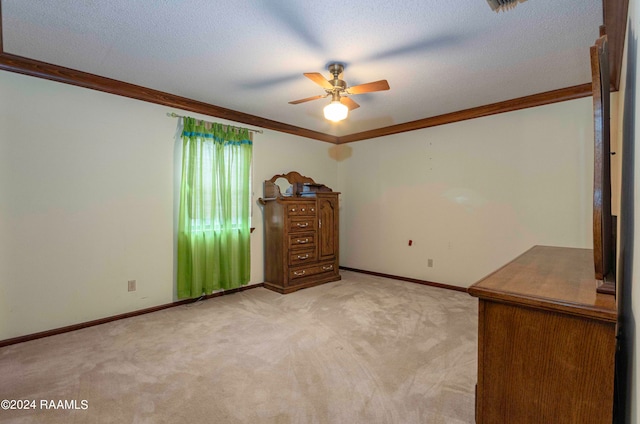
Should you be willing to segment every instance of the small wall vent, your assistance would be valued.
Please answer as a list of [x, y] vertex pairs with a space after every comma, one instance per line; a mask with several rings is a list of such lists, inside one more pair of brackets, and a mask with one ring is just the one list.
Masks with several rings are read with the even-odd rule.
[[501, 11], [507, 11], [517, 6], [517, 4], [527, 0], [487, 0], [488, 3], [492, 10], [497, 13]]

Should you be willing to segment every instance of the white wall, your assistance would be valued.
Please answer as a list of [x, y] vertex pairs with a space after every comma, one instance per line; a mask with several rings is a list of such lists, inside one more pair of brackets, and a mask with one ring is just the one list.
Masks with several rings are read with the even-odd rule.
[[[174, 298], [174, 234], [179, 171], [179, 151], [173, 138], [178, 120], [166, 117], [166, 112], [178, 110], [94, 91], [0, 71], [0, 340], [173, 302]], [[333, 188], [337, 183], [337, 162], [329, 156], [331, 144], [270, 131], [254, 136], [254, 194], [251, 283], [263, 282], [262, 214], [256, 200], [262, 195], [262, 182], [275, 174], [295, 170]], [[137, 279], [137, 292], [126, 292], [129, 279]], [[197, 117], [227, 123], [223, 120], [191, 114]]]
[[[591, 98], [580, 99], [359, 142], [343, 146], [345, 159], [339, 162], [339, 188], [343, 195], [341, 223], [341, 265], [349, 267], [467, 287], [535, 244], [591, 248], [592, 244], [591, 223], [593, 139]], [[433, 259], [433, 268], [427, 267], [427, 259]]]

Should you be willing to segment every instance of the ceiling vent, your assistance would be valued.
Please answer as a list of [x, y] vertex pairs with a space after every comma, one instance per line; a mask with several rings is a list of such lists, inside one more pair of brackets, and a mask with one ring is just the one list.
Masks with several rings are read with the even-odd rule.
[[501, 11], [507, 11], [517, 6], [517, 4], [527, 0], [486, 0], [491, 8], [491, 9], [497, 13]]

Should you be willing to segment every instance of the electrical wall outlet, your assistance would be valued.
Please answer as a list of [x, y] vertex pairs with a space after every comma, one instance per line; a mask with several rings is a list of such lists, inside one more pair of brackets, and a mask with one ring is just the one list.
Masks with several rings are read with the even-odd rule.
[[136, 280], [128, 280], [128, 290], [129, 292], [136, 291]]
[[433, 267], [433, 259], [428, 259], [428, 261], [427, 266], [429, 267]]

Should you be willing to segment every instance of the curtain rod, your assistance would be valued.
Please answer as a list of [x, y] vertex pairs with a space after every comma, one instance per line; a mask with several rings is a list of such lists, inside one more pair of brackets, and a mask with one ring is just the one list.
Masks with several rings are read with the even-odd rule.
[[[176, 114], [175, 112], [167, 112], [167, 114], [165, 114], [169, 117], [178, 118], [184, 118], [184, 116]], [[255, 129], [247, 128], [246, 129], [251, 132], [263, 134], [263, 130], [259, 129]], [[231, 125], [232, 127], [234, 126], [232, 125]]]

